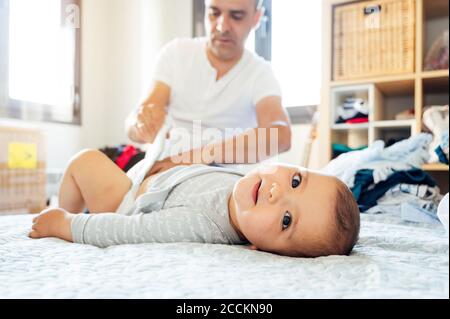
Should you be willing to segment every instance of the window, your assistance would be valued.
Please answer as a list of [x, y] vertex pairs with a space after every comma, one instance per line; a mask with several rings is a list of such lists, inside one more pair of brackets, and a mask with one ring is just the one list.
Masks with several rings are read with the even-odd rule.
[[80, 123], [79, 77], [80, 73], [79, 51], [80, 47], [79, 22], [80, 24], [79, 0], [0, 0], [0, 80], [0, 116], [27, 120], [72, 123]]
[[272, 66], [281, 84], [283, 92], [283, 98], [285, 106], [310, 106], [320, 104], [320, 93], [322, 69], [321, 67], [322, 11], [322, 1], [298, 0], [293, 1], [273, 1], [272, 8]]
[[[264, 0], [265, 15], [259, 29], [248, 38], [247, 48], [252, 49], [267, 60], [272, 61], [272, 66], [283, 90], [283, 99], [285, 107], [313, 106], [320, 104], [321, 78], [322, 71], [321, 62], [322, 1], [297, 0], [293, 1], [280, 1]], [[194, 0], [194, 36], [204, 36], [203, 30], [204, 6], [204, 0]]]

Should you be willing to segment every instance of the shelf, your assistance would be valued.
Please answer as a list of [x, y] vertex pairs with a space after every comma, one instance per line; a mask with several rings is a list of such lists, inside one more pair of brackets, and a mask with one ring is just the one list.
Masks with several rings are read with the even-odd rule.
[[393, 83], [400, 82], [409, 83], [414, 82], [416, 78], [416, 74], [414, 73], [412, 74], [408, 74], [389, 76], [380, 77], [364, 78], [352, 80], [344, 81], [332, 81], [330, 84], [331, 87], [345, 86], [352, 85], [370, 84], [374, 83], [379, 85], [378, 86], [389, 83]]
[[372, 84], [376, 84], [377, 86], [383, 93], [391, 95], [398, 95], [404, 93], [409, 93], [414, 91], [414, 83], [417, 77], [428, 80], [429, 79], [444, 80], [449, 78], [449, 71], [447, 68], [446, 70], [426, 71], [420, 72], [422, 73], [413, 74], [379, 77], [367, 78], [344, 81], [332, 81], [330, 84], [331, 87], [348, 86], [353, 85]]
[[412, 127], [416, 124], [416, 120], [414, 119], [410, 120], [399, 120], [385, 121], [381, 121], [373, 122], [372, 125], [373, 127], [378, 128], [395, 128]]
[[426, 164], [422, 166], [422, 169], [425, 171], [431, 171], [438, 172], [436, 171], [448, 172], [449, 170], [449, 166], [444, 164]]
[[426, 71], [424, 71], [419, 75], [424, 79], [431, 79], [448, 78], [449, 76], [449, 70], [447, 69], [445, 70]]
[[332, 125], [332, 129], [337, 131], [348, 130], [368, 130], [369, 128], [369, 123], [363, 123], [361, 124], [336, 124]]
[[[338, 6], [358, 2], [355, 0], [324, 0], [324, 34], [323, 43], [326, 43], [322, 60], [324, 68], [323, 77], [324, 92], [319, 110], [328, 115], [320, 124], [320, 130], [328, 134], [323, 134], [320, 140], [324, 148], [322, 166], [331, 158], [331, 143], [340, 143], [356, 147], [363, 142], [370, 146], [377, 139], [388, 141], [398, 138], [414, 135], [421, 131], [422, 121], [421, 115], [424, 107], [430, 105], [448, 105], [449, 70], [426, 71], [423, 69], [426, 56], [434, 42], [441, 33], [448, 28], [448, 22], [449, 0], [413, 0], [416, 4], [415, 56], [416, 64], [415, 70], [407, 73], [382, 76], [368, 75], [355, 78], [339, 80], [333, 79], [333, 65], [334, 47], [333, 43], [334, 31], [333, 12]], [[348, 124], [335, 124], [336, 114], [336, 105], [342, 104], [346, 92], [352, 90], [367, 91], [367, 96], [371, 110], [368, 123], [352, 125]], [[439, 177], [438, 183], [441, 189], [449, 189], [441, 186], [448, 183], [449, 166], [441, 164], [427, 164], [422, 167], [431, 175]], [[415, 109], [415, 119], [401, 120], [395, 120], [396, 115], [403, 111]], [[350, 15], [346, 22], [352, 23]]]
[[416, 123], [415, 119], [411, 120], [402, 120], [382, 121], [378, 121], [370, 123], [354, 124], [336, 124], [332, 125], [331, 129], [337, 131], [350, 130], [366, 130], [370, 127], [379, 128], [404, 128], [413, 127]]

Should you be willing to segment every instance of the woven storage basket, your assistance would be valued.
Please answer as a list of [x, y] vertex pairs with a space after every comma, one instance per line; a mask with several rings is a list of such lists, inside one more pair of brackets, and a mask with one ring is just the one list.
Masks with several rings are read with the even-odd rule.
[[415, 0], [380, 0], [359, 2], [335, 7], [334, 12], [334, 80], [343, 80], [409, 73], [414, 73], [415, 67]]
[[32, 129], [27, 129], [12, 127], [0, 126], [0, 215], [2, 212], [13, 213], [22, 213], [24, 212], [35, 213], [39, 212], [46, 207], [46, 165], [45, 161], [46, 153], [44, 136], [40, 131]]

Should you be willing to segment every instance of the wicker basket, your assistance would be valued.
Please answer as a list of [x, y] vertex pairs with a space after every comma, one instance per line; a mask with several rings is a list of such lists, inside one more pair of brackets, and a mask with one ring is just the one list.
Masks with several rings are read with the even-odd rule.
[[414, 73], [415, 67], [415, 0], [381, 0], [377, 1], [367, 1], [334, 7], [334, 80], [343, 80], [409, 73]]
[[[46, 207], [46, 187], [45, 138], [39, 130], [0, 126], [0, 216], [2, 212], [13, 213], [19, 213], [24, 212], [35, 213], [39, 212]], [[27, 151], [22, 152], [21, 147], [31, 147], [33, 155], [27, 154]], [[16, 157], [18, 153], [20, 158]]]

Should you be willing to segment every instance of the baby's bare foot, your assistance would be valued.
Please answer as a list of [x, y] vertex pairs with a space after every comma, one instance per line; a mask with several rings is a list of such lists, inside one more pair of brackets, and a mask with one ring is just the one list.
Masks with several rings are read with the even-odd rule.
[[72, 242], [71, 224], [72, 214], [70, 214], [66, 211], [62, 209], [56, 208], [50, 208], [45, 210], [33, 219], [33, 223], [32, 230], [29, 234], [29, 237], [34, 239], [50, 237], [56, 237], [68, 241]]

